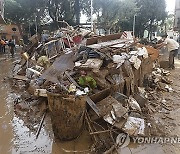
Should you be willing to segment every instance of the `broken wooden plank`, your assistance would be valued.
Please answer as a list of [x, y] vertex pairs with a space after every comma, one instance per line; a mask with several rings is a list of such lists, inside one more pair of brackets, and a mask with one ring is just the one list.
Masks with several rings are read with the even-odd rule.
[[100, 36], [92, 37], [87, 39], [86, 45], [90, 45], [97, 44], [99, 42], [105, 42], [115, 40], [120, 39], [123, 33], [121, 32], [122, 33], [108, 35], [104, 36]]
[[55, 55], [48, 59], [50, 60], [55, 59], [58, 55], [57, 54]]
[[29, 79], [25, 76], [17, 75], [16, 75], [12, 77], [14, 78], [13, 79], [26, 81]]
[[90, 135], [99, 134], [104, 133], [108, 133], [113, 131], [117, 131], [117, 129], [113, 129], [111, 130], [107, 130], [94, 132], [90, 133]]
[[118, 39], [116, 40], [109, 41], [105, 42], [102, 42], [97, 44], [89, 45], [87, 47], [95, 49], [99, 49], [103, 47], [107, 47], [122, 43], [128, 42], [130, 40], [124, 39]]
[[34, 94], [35, 96], [46, 97], [47, 97], [47, 90], [45, 89], [35, 89]]
[[89, 105], [98, 116], [100, 117], [100, 111], [96, 104], [93, 102], [89, 96], [86, 96], [86, 100]]
[[90, 97], [95, 103], [99, 102], [104, 99], [111, 94], [111, 90], [112, 89], [109, 88], [105, 89], [90, 96]]
[[72, 83], [77, 87], [82, 89], [83, 88], [79, 86], [76, 81], [72, 78], [68, 72], [64, 72], [64, 73], [70, 82]]
[[42, 74], [38, 71], [31, 68], [28, 68], [29, 71], [34, 73], [35, 74], [39, 76], [40, 75]]

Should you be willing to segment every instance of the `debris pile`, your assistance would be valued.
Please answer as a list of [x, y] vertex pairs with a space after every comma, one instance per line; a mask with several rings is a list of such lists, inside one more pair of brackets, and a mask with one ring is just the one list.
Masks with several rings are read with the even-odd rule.
[[163, 91], [173, 91], [173, 89], [168, 85], [172, 84], [172, 81], [167, 77], [171, 74], [170, 73], [169, 71], [165, 71], [164, 69], [160, 68], [155, 68], [151, 75], [149, 75], [145, 82], [146, 82], [146, 86], [148, 86], [150, 88], [154, 89], [156, 88]]
[[[54, 132], [57, 137], [60, 127], [66, 130], [72, 133], [74, 128], [69, 128], [75, 121], [79, 121], [76, 128], [82, 130], [83, 117], [85, 119], [87, 128], [95, 142], [90, 151], [97, 153], [101, 151], [106, 153], [119, 147], [115, 142], [116, 138], [120, 133], [124, 132], [131, 136], [146, 135], [154, 135], [154, 131], [155, 126], [150, 115], [156, 111], [155, 107], [162, 105], [167, 107], [165, 101], [159, 99], [156, 92], [168, 91], [170, 92], [174, 90], [170, 87], [171, 82], [168, 78], [169, 72], [158, 67], [158, 51], [152, 47], [143, 45], [133, 40], [132, 37], [126, 38], [122, 38], [122, 34], [117, 34], [105, 36], [90, 36], [90, 31], [79, 29], [75, 29], [71, 28], [63, 28], [55, 32], [52, 38], [45, 38], [39, 43], [37, 38], [26, 52], [22, 53], [21, 61], [17, 61], [13, 70], [13, 78], [16, 83], [24, 81], [26, 89], [33, 98], [38, 99], [44, 97], [48, 102], [48, 106], [52, 116], [51, 117]], [[65, 124], [64, 125], [61, 117], [66, 116]], [[56, 124], [61, 120], [61, 125]], [[83, 104], [84, 100], [88, 105]], [[75, 116], [77, 112], [79, 116]], [[67, 139], [72, 138], [68, 136]]]

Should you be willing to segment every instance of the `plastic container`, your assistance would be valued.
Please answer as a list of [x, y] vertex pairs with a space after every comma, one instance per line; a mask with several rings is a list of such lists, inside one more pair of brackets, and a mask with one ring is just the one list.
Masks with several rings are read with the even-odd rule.
[[48, 99], [48, 103], [49, 109], [51, 113], [51, 119], [53, 130], [55, 137], [63, 141], [70, 140], [77, 138], [81, 133], [83, 128], [84, 120], [84, 116], [86, 108], [86, 102], [85, 97], [76, 97], [73, 95], [69, 95], [57, 94], [49, 92], [47, 92]]

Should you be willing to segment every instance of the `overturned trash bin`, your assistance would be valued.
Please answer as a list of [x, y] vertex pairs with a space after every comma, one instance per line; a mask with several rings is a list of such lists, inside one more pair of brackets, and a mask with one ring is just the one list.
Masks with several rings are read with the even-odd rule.
[[83, 128], [84, 118], [84, 116], [86, 108], [86, 102], [85, 97], [81, 96], [82, 97], [76, 97], [73, 95], [58, 94], [49, 92], [47, 92], [48, 99], [48, 103], [49, 109], [51, 113], [51, 118], [52, 126], [55, 137], [63, 141], [70, 140], [77, 138], [81, 133]]

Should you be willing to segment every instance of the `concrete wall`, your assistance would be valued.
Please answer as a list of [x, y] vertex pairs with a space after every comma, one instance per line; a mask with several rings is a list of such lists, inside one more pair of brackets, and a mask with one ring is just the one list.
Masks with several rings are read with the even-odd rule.
[[[13, 39], [13, 37], [16, 41], [16, 43], [18, 43], [20, 38], [21, 40], [22, 38], [21, 34], [20, 36], [20, 31], [17, 25], [0, 25], [0, 38], [4, 38], [10, 40], [8, 39]], [[16, 31], [13, 31], [13, 29], [16, 29]]]

